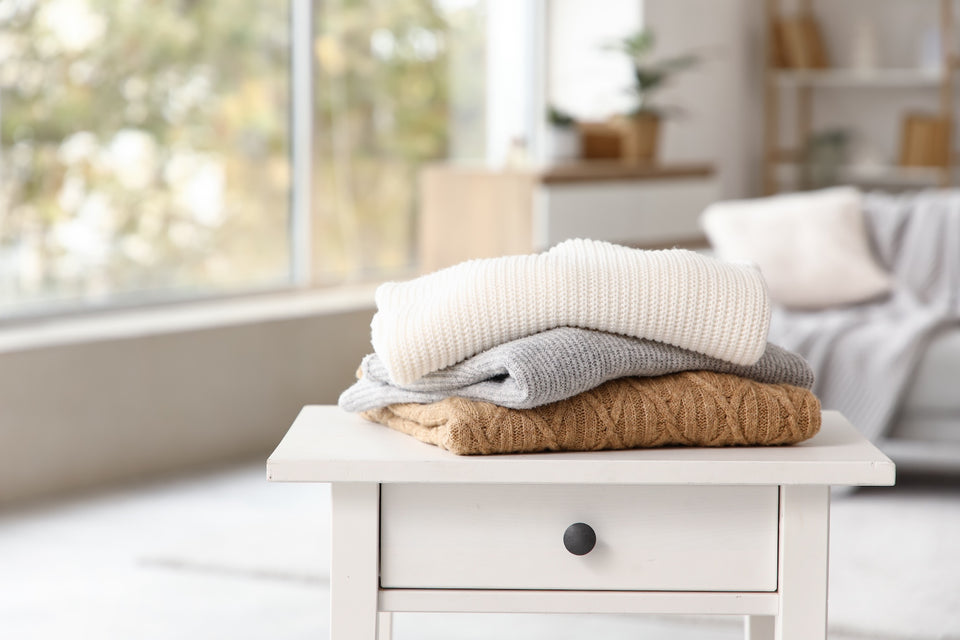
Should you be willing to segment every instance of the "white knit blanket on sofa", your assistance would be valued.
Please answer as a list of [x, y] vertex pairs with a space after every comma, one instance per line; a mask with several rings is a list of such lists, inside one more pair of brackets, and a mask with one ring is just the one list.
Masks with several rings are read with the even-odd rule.
[[372, 345], [396, 384], [406, 384], [500, 344], [559, 326], [581, 327], [660, 341], [740, 365], [753, 365], [765, 351], [771, 309], [762, 276], [754, 266], [726, 262], [684, 250], [642, 251], [598, 241], [576, 239], [561, 243], [544, 253], [468, 261], [407, 282], [381, 284], [376, 293], [377, 311], [372, 322]]
[[938, 330], [960, 324], [960, 190], [952, 189], [893, 195], [872, 192], [863, 198], [866, 227], [880, 262], [894, 276], [894, 290], [889, 297], [875, 302], [813, 311], [773, 310], [771, 340], [807, 358], [817, 378], [813, 389], [825, 409], [839, 410], [871, 440], [885, 436], [895, 418], [899, 405], [931, 337]]

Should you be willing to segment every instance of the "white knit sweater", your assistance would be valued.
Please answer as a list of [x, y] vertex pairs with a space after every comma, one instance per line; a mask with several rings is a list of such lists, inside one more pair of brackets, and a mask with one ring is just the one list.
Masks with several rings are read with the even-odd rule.
[[376, 290], [377, 311], [372, 322], [372, 344], [395, 384], [405, 384], [499, 344], [559, 326], [580, 327], [657, 340], [741, 365], [753, 364], [762, 356], [766, 343], [770, 312], [765, 285], [756, 267], [730, 263], [682, 250], [642, 251], [598, 241], [576, 239], [562, 242], [545, 253], [468, 261], [404, 283], [385, 283]]

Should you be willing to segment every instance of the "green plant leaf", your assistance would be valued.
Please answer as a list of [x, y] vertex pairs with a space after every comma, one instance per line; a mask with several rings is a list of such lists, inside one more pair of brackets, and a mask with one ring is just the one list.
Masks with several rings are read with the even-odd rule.
[[636, 99], [635, 107], [631, 110], [630, 115], [642, 113], [666, 113], [662, 109], [652, 106], [651, 97], [653, 93], [663, 87], [672, 75], [699, 63], [699, 56], [694, 54], [684, 54], [660, 60], [650, 59], [654, 49], [655, 41], [654, 33], [650, 29], [645, 29], [606, 44], [601, 48], [623, 53], [630, 59], [633, 69], [633, 86], [629, 89]]
[[574, 126], [576, 124], [576, 120], [572, 115], [557, 108], [551, 105], [547, 110], [547, 121], [553, 126], [561, 128], [566, 128]]

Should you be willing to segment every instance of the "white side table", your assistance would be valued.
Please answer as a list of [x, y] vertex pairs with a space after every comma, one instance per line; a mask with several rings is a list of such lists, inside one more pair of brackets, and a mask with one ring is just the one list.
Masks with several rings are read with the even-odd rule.
[[267, 463], [269, 481], [332, 482], [331, 640], [389, 639], [391, 612], [559, 612], [732, 614], [747, 616], [746, 639], [823, 640], [826, 636], [829, 505], [829, 485], [893, 485], [895, 465], [856, 431], [839, 413], [825, 412], [820, 434], [794, 447], [686, 448], [472, 457], [457, 456], [330, 406], [305, 407]]

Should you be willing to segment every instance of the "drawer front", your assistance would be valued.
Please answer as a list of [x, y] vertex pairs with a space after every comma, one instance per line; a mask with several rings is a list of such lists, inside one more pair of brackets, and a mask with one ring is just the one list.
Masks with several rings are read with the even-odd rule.
[[[769, 486], [637, 486], [383, 484], [381, 495], [381, 586], [385, 588], [443, 588], [708, 591], [775, 591], [777, 584], [778, 487]], [[564, 547], [564, 533], [573, 523], [586, 523], [595, 531], [596, 544], [586, 555], [575, 555]]]

